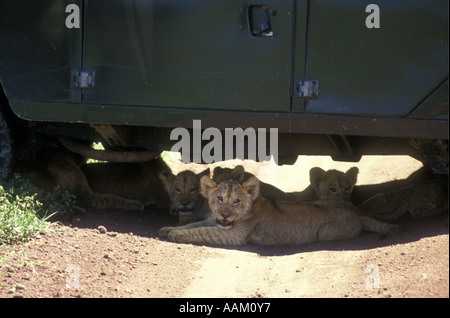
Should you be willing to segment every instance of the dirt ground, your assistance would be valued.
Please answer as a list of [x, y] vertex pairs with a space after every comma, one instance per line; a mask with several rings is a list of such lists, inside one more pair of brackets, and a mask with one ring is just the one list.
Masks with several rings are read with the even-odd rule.
[[[260, 246], [216, 247], [174, 243], [159, 238], [157, 230], [176, 221], [161, 211], [147, 209], [143, 212], [95, 211], [75, 217], [70, 224], [54, 226], [55, 231], [39, 236], [27, 243], [0, 247], [0, 255], [4, 256], [0, 264], [0, 297], [135, 297], [198, 298], [221, 297], [226, 298], [243, 297], [247, 298], [284, 297], [449, 297], [449, 236], [447, 215], [439, 215], [420, 220], [405, 217], [395, 223], [402, 225], [401, 232], [382, 240], [376, 234], [368, 233], [354, 239], [319, 243], [298, 247], [264, 247]], [[300, 156], [295, 165], [279, 167], [273, 164], [245, 164], [246, 168], [265, 182], [270, 182], [285, 191], [300, 191], [309, 184], [308, 174], [310, 167], [319, 166], [325, 169], [335, 168], [344, 171], [355, 165], [360, 168], [358, 184], [377, 183], [406, 177], [422, 165], [409, 157], [363, 157], [358, 164], [333, 162], [329, 157], [312, 157]], [[175, 172], [187, 167], [179, 163], [171, 166]], [[205, 166], [191, 165], [191, 170], [202, 171]], [[237, 162], [230, 162], [227, 166], [234, 166]]]

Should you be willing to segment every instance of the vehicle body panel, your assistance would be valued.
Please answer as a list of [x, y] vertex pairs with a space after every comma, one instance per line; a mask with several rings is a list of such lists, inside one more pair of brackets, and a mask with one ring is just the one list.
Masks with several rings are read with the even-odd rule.
[[[49, 0], [16, 2], [0, 0], [0, 83], [12, 109], [19, 118], [35, 121], [78, 123], [98, 123], [141, 126], [170, 127], [192, 127], [192, 119], [202, 119], [202, 127], [274, 127], [283, 132], [367, 136], [448, 139], [448, 1], [437, 0], [429, 1], [378, 1], [381, 13], [381, 28], [369, 30], [364, 23], [366, 2], [353, 0], [340, 1], [318, 0], [248, 1], [240, 0], [153, 1], [85, 0], [69, 1], [81, 8], [81, 29], [68, 29], [65, 24], [67, 2]], [[251, 6], [267, 6], [273, 35], [265, 37], [253, 36], [249, 30], [249, 10]], [[319, 82], [319, 97], [313, 100], [297, 98], [294, 87], [297, 78], [316, 78]], [[91, 89], [77, 89], [72, 85], [73, 71], [78, 69], [95, 70], [95, 87]]]
[[277, 8], [275, 16], [270, 15], [273, 37], [251, 37], [248, 26], [248, 1], [237, 0], [155, 1], [87, 0], [85, 7], [84, 69], [95, 69], [98, 82], [96, 88], [85, 92], [84, 103], [208, 109], [223, 109], [288, 112], [290, 108], [290, 92], [292, 0], [264, 1], [268, 6]]
[[430, 1], [426, 2], [415, 0], [405, 2], [401, 1], [383, 0], [374, 2], [380, 7], [380, 28], [366, 28], [365, 20], [369, 13], [365, 13], [367, 2], [352, 0], [341, 1], [325, 0], [311, 1], [310, 10], [307, 77], [318, 78], [320, 82], [320, 98], [312, 101], [307, 105], [306, 112], [313, 113], [349, 114], [361, 116], [391, 116], [406, 117], [427, 96], [448, 79], [448, 1]]
[[[71, 43], [77, 35], [68, 33], [64, 23], [65, 17], [65, 3], [61, 1], [42, 0], [44, 1], [28, 1], [24, 2], [10, 1], [0, 1], [0, 80], [9, 99], [13, 100], [26, 100], [56, 102], [68, 102], [71, 94], [70, 85], [71, 69], [80, 65], [81, 59], [77, 60], [73, 57], [80, 56], [81, 48], [79, 44]], [[81, 38], [80, 33], [77, 38]]]
[[408, 116], [408, 118], [431, 118], [445, 120], [449, 120], [449, 85], [448, 80], [434, 92], [428, 97], [415, 109]]

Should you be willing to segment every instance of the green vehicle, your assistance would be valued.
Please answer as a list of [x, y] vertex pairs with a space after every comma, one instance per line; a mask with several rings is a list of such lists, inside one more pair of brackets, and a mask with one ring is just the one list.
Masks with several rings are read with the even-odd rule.
[[[18, 1], [0, 0], [0, 170], [2, 177], [8, 176], [15, 158], [23, 158], [52, 141], [56, 144], [69, 138], [83, 144], [95, 141], [114, 152], [138, 152], [170, 150], [177, 141], [170, 137], [173, 129], [179, 127], [192, 131], [194, 120], [200, 120], [202, 129], [213, 127], [223, 132], [227, 128], [278, 128], [278, 164], [292, 164], [298, 155], [331, 155], [335, 160], [358, 161], [362, 155], [409, 155], [422, 161], [437, 173], [448, 173], [448, 57], [448, 0], [377, 0], [372, 3], [360, 0], [141, 0], [63, 0]], [[201, 140], [203, 146], [209, 140]]]

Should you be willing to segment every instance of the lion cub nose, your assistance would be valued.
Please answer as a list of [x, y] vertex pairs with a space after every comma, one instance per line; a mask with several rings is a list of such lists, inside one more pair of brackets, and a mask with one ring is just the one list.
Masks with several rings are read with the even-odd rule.
[[222, 211], [221, 214], [224, 219], [225, 219], [231, 216], [232, 214], [232, 212], [230, 211]]

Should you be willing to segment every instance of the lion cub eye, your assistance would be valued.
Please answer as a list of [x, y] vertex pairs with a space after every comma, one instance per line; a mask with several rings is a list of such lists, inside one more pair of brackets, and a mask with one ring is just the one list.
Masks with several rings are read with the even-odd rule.
[[192, 188], [190, 191], [192, 193], [194, 193], [198, 190], [196, 188]]
[[219, 203], [223, 203], [223, 197], [221, 196], [217, 196], [217, 201], [218, 199]]
[[174, 190], [178, 193], [181, 193], [181, 190], [178, 188], [177, 188]]
[[233, 205], [235, 206], [239, 204], [241, 200], [240, 199], [236, 199], [233, 201]]
[[337, 191], [335, 187], [331, 186], [330, 185], [329, 190], [333, 193], [337, 193]]

